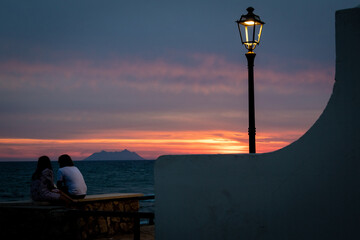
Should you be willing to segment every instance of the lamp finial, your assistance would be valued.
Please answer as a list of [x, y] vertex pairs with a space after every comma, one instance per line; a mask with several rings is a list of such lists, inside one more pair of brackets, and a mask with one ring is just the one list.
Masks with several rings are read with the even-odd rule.
[[249, 7], [246, 9], [248, 12], [248, 13], [252, 14], [254, 10], [254, 8], [253, 7]]

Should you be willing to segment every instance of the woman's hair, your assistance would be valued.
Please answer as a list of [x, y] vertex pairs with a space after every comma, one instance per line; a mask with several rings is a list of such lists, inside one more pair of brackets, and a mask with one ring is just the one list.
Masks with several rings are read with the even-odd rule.
[[52, 167], [50, 160], [48, 156], [42, 156], [38, 158], [37, 167], [35, 171], [32, 176], [32, 180], [34, 180], [39, 179], [43, 170], [48, 169], [53, 170]]
[[59, 168], [60, 166], [60, 168], [68, 166], [74, 166], [74, 164], [70, 156], [66, 154], [62, 155], [58, 158]]

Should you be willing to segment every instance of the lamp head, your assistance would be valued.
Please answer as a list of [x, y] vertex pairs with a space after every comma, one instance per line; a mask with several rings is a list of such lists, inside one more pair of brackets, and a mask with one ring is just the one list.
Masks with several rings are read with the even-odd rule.
[[240, 35], [241, 40], [242, 42], [248, 50], [250, 52], [252, 52], [260, 42], [261, 32], [262, 34], [262, 28], [265, 23], [261, 20], [259, 16], [253, 13], [254, 9], [255, 8], [249, 7], [247, 9], [248, 13], [244, 15], [241, 16], [239, 20], [236, 21]]

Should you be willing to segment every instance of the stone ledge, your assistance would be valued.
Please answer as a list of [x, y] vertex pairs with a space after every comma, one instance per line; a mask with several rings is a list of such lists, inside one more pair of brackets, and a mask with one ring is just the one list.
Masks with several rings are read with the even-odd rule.
[[22, 201], [16, 202], [6, 202], [0, 203], [0, 224], [4, 230], [0, 232], [0, 239], [19, 238], [34, 236], [34, 239], [90, 239], [102, 236], [110, 237], [118, 233], [123, 233], [132, 232], [134, 228], [134, 217], [98, 216], [92, 216], [88, 214], [80, 215], [74, 215], [72, 211], [77, 210], [89, 212], [95, 211], [126, 212], [138, 212], [139, 208], [139, 199], [145, 195], [138, 193], [110, 193], [112, 194], [89, 195], [85, 199], [75, 200], [69, 204], [55, 204], [47, 202]]

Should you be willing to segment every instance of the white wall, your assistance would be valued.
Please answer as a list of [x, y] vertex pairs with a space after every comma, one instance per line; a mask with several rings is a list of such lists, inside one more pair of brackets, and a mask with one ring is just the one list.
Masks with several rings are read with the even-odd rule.
[[264, 154], [224, 155], [198, 155], [162, 156], [156, 161], [155, 172], [156, 216], [156, 240], [219, 239], [272, 239], [276, 240], [313, 239], [360, 239], [360, 67], [360, 8], [340, 10], [336, 14], [336, 79], [332, 95], [324, 112], [310, 130], [296, 142], [278, 151]]

